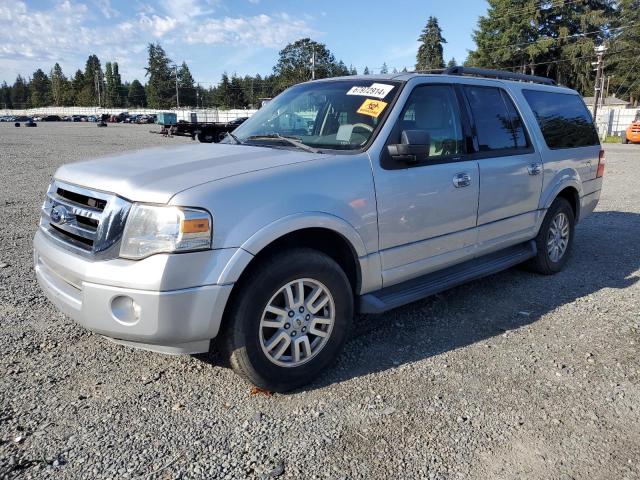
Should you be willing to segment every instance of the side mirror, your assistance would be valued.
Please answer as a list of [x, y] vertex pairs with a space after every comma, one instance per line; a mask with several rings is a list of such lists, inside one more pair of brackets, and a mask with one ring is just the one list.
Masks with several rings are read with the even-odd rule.
[[392, 144], [387, 147], [389, 154], [394, 160], [407, 163], [414, 164], [427, 159], [430, 146], [430, 134], [424, 130], [404, 130], [401, 134], [401, 144]]

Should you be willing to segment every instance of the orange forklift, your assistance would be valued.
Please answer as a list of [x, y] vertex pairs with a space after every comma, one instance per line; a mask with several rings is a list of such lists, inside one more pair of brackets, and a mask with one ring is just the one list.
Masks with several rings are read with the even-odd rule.
[[622, 140], [624, 144], [633, 143], [640, 143], [640, 110], [636, 115], [635, 119], [628, 128], [627, 128]]

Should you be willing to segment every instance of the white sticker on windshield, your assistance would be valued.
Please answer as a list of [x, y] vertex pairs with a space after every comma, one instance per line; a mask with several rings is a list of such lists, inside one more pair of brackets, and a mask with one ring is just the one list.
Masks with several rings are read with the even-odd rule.
[[370, 86], [355, 86], [350, 89], [347, 93], [347, 95], [353, 95], [371, 97], [382, 99], [386, 97], [386, 95], [395, 87], [392, 85], [378, 83], [374, 83]]

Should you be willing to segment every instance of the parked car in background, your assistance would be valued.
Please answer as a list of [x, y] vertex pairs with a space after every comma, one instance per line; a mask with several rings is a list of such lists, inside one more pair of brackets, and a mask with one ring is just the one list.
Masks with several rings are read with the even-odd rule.
[[0, 122], [13, 122], [15, 121], [15, 117], [11, 116], [3, 116], [1, 117], [0, 118]]
[[282, 392], [309, 383], [333, 363], [347, 339], [354, 314], [383, 312], [523, 262], [533, 271], [550, 276], [562, 270], [571, 256], [576, 223], [589, 216], [599, 202], [605, 159], [591, 115], [579, 94], [546, 78], [456, 66], [440, 74], [409, 73], [332, 78], [292, 86], [266, 105], [216, 145], [194, 144], [118, 154], [92, 161], [65, 164], [55, 173], [43, 203], [40, 225], [33, 243], [36, 276], [47, 297], [62, 311], [86, 328], [124, 344], [166, 353], [200, 354], [216, 347], [236, 372], [261, 388]]
[[43, 116], [42, 121], [49, 122], [58, 121], [62, 121], [62, 119], [60, 116], [56, 115], [48, 115], [44, 117]]
[[640, 111], [638, 111], [634, 120], [631, 124], [626, 130], [623, 136], [623, 143], [627, 144], [630, 143], [640, 143]]
[[33, 121], [33, 118], [29, 116], [15, 116], [12, 121], [17, 122], [24, 122]]

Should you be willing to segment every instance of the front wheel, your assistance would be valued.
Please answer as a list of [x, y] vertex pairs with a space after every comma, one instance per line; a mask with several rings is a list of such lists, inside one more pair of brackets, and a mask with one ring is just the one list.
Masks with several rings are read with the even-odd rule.
[[546, 215], [539, 232], [535, 240], [537, 248], [537, 255], [528, 262], [527, 266], [533, 271], [547, 275], [555, 274], [563, 269], [568, 259], [573, 242], [575, 223], [575, 218], [572, 207], [566, 199], [559, 197], [553, 202]]
[[287, 391], [309, 383], [330, 366], [341, 351], [351, 325], [354, 312], [352, 289], [348, 279], [338, 264], [325, 254], [311, 249], [301, 248], [275, 255], [256, 266], [236, 288], [240, 289], [234, 299], [222, 333], [222, 348], [229, 358], [229, 362], [234, 371], [258, 387], [277, 392]]

